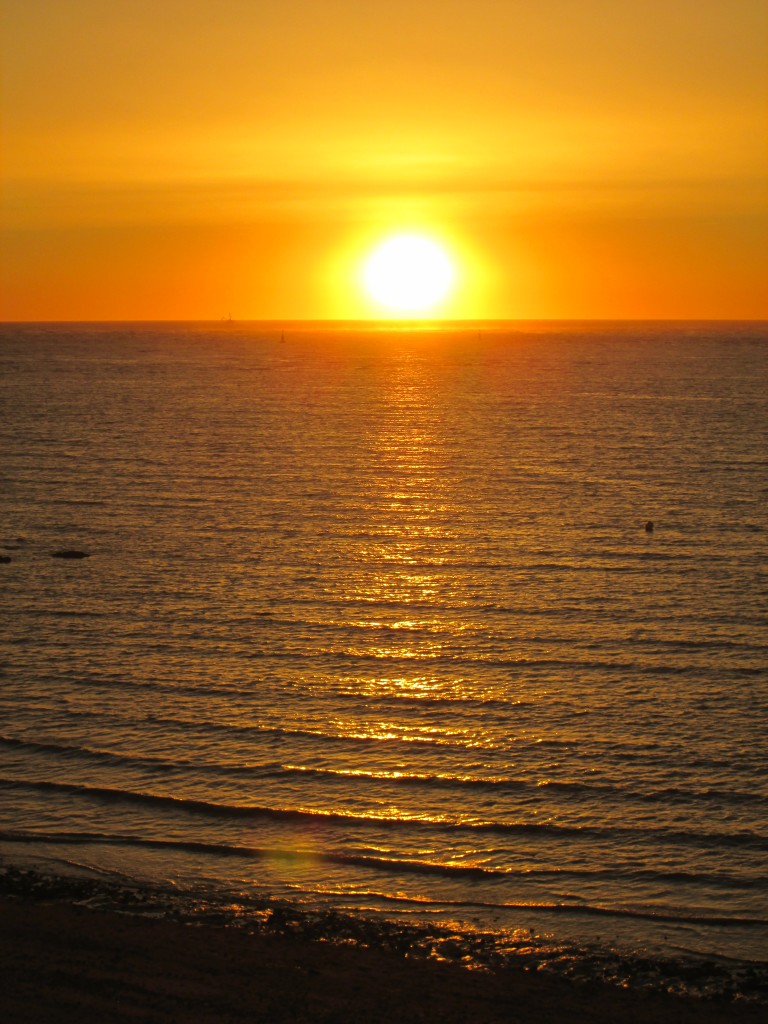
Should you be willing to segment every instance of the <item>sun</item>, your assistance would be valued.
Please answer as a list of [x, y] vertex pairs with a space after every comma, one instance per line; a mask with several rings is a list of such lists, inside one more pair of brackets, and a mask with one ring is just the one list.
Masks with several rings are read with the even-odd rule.
[[375, 303], [393, 315], [424, 314], [433, 310], [450, 294], [456, 279], [456, 270], [446, 250], [430, 238], [415, 234], [399, 234], [386, 239], [375, 248], [364, 264], [362, 278], [365, 291]]

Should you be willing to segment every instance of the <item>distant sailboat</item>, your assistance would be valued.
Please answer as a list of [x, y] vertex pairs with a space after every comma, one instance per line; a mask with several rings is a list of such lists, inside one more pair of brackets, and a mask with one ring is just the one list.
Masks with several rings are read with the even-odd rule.
[[221, 317], [222, 322], [229, 322], [229, 323], [233, 322], [233, 318], [232, 317], [231, 312], [226, 316]]

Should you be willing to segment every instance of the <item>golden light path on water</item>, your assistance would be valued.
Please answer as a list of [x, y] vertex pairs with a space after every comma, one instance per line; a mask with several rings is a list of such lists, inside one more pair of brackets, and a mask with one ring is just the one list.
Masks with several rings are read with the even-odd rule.
[[[377, 468], [369, 489], [375, 497], [370, 506], [371, 532], [389, 540], [361, 548], [360, 559], [372, 567], [364, 585], [349, 588], [346, 595], [349, 601], [383, 605], [430, 607], [438, 599], [445, 580], [438, 584], [433, 573], [414, 572], [425, 563], [425, 543], [460, 539], [452, 524], [461, 514], [466, 495], [445, 454], [447, 440], [440, 407], [435, 401], [432, 383], [413, 354], [407, 352], [379, 387], [384, 410], [381, 432], [369, 438], [373, 461]], [[397, 642], [367, 644], [356, 652], [381, 661], [383, 672], [373, 680], [355, 680], [355, 690], [377, 698], [384, 696], [460, 701], [473, 695], [464, 691], [460, 680], [450, 676], [401, 676], [386, 674], [386, 661], [439, 659], [443, 654], [446, 623], [429, 614], [388, 621], [364, 617], [356, 621], [365, 629], [385, 628], [398, 633]], [[455, 729], [435, 723], [416, 727], [396, 717], [369, 724], [365, 731], [351, 731], [341, 718], [330, 723], [337, 735], [363, 740], [396, 740], [422, 744], [450, 744], [459, 739], [467, 750], [493, 746], [493, 736], [481, 729]], [[481, 822], [475, 814], [433, 816], [426, 812], [420, 814], [399, 803], [380, 808], [377, 816], [409, 821]], [[393, 770], [374, 774], [377, 778], [418, 779], [406, 760]], [[481, 866], [484, 854], [469, 850], [459, 860], [465, 866]], [[449, 626], [454, 638], [471, 629], [469, 624], [456, 619]], [[474, 771], [492, 777], [492, 768], [475, 762]], [[429, 556], [429, 567], [445, 565], [448, 558]], [[370, 774], [348, 769], [347, 775]], [[461, 776], [444, 776], [446, 780], [459, 781]]]

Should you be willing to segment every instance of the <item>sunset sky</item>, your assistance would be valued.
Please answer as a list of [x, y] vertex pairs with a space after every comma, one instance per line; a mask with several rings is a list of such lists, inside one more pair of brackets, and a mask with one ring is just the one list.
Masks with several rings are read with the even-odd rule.
[[443, 246], [457, 268], [456, 283], [438, 314], [457, 318], [768, 318], [768, 4], [763, 0], [314, 0], [3, 0], [2, 154], [3, 214], [1, 318], [7, 320], [83, 319], [354, 318], [378, 315], [360, 284], [364, 260], [377, 243], [400, 231], [421, 233]]

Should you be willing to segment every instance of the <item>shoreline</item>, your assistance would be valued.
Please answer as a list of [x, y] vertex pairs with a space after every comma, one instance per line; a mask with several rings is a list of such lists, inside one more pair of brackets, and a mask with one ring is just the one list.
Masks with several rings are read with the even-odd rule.
[[579, 984], [510, 967], [487, 972], [470, 971], [458, 964], [412, 960], [389, 951], [360, 948], [289, 935], [261, 935], [211, 924], [199, 926], [67, 904], [3, 898], [0, 903], [3, 926], [0, 939], [0, 1016], [9, 1024], [67, 1024], [91, 1021], [208, 1024], [243, 1021], [294, 1024], [317, 1021], [338, 1024], [400, 1022], [499, 1024], [513, 1020], [520, 1024], [671, 1024], [754, 1024], [763, 1019], [764, 1007], [628, 991], [597, 983]]
[[[572, 979], [551, 972], [543, 961], [511, 957], [471, 970], [460, 946], [452, 959], [425, 955], [414, 932], [341, 916], [303, 914], [282, 903], [243, 915], [234, 925], [233, 908], [184, 906], [135, 885], [107, 886], [89, 879], [45, 875], [5, 864], [0, 875], [0, 1017], [9, 1024], [71, 1024], [103, 1020], [198, 1024], [264, 1020], [265, 1024], [424, 1022], [491, 1024], [615, 1024], [752, 1024], [764, 1019], [765, 1005], [746, 1000], [665, 993], [593, 978]], [[765, 982], [755, 973], [755, 996]]]

